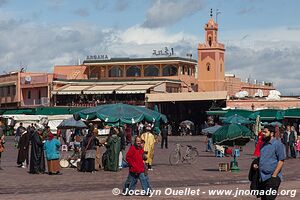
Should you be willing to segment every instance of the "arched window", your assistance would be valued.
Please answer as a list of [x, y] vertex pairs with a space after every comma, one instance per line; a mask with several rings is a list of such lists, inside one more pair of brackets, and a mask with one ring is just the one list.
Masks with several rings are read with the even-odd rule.
[[141, 71], [139, 67], [135, 66], [131, 66], [127, 69], [126, 74], [126, 76], [129, 77], [137, 77], [141, 76]]
[[212, 70], [211, 69], [211, 67], [210, 63], [208, 63], [206, 64], [207, 70], [208, 71]]
[[159, 76], [159, 68], [157, 66], [153, 65], [149, 65], [145, 67], [144, 72], [144, 76]]
[[121, 66], [116, 66], [112, 67], [109, 71], [109, 77], [122, 77], [123, 76], [123, 72], [121, 68], [119, 67]]
[[166, 65], [165, 67], [164, 65], [163, 72], [163, 76], [176, 76], [177, 74], [177, 67], [176, 67], [173, 65]]
[[212, 44], [212, 39], [210, 35], [208, 39], [209, 45], [210, 47]]

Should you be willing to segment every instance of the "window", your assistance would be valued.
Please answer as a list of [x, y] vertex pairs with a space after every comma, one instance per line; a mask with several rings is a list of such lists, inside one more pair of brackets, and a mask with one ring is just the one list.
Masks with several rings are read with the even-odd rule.
[[220, 71], [221, 73], [223, 69], [221, 68], [223, 68], [221, 63], [220, 67]]
[[127, 69], [126, 74], [126, 76], [129, 77], [137, 77], [141, 76], [141, 71], [139, 67], [135, 66], [131, 66]]
[[12, 86], [12, 96], [15, 96], [16, 94], [16, 86]]
[[119, 67], [121, 66], [116, 66], [112, 67], [109, 71], [109, 77], [122, 77], [123, 76], [123, 72], [121, 68]]
[[212, 39], [210, 35], [208, 39], [209, 44], [210, 48], [212, 44]]
[[29, 89], [27, 93], [27, 98], [30, 99], [31, 99], [31, 91]]
[[0, 97], [3, 97], [4, 95], [3, 87], [0, 87]]
[[38, 99], [41, 99], [41, 90], [39, 90], [38, 93]]
[[11, 93], [10, 88], [12, 87], [8, 86], [7, 87], [7, 96], [10, 96]]
[[163, 76], [176, 76], [177, 74], [177, 67], [176, 67], [173, 65], [166, 65], [165, 67], [164, 65], [163, 72]]
[[206, 64], [207, 68], [207, 71], [210, 71], [211, 69], [210, 63], [208, 63]]
[[153, 65], [149, 65], [145, 67], [144, 72], [144, 76], [159, 76], [159, 68], [157, 66]]

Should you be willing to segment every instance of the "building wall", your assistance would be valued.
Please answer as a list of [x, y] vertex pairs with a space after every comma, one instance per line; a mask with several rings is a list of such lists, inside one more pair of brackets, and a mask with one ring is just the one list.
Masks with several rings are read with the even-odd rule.
[[263, 96], [268, 96], [270, 91], [270, 90], [274, 90], [276, 89], [272, 86], [269, 86], [256, 84], [243, 83], [242, 81], [241, 86], [241, 90], [244, 90], [248, 92], [249, 94], [249, 96], [254, 96], [254, 95], [258, 90], [259, 89], [263, 91]]
[[54, 74], [67, 77], [65, 78], [67, 79], [87, 79], [88, 72], [87, 71], [87, 67], [83, 65], [69, 65], [67, 66], [54, 66]]
[[34, 88], [23, 88], [22, 91], [22, 106], [29, 106], [40, 105], [43, 103], [42, 100], [44, 98], [48, 98], [48, 88], [46, 87], [38, 87]]
[[[87, 66], [83, 65], [77, 66], [54, 66], [54, 74], [67, 75], [66, 79], [81, 79], [88, 80], [86, 79], [99, 80], [129, 80], [135, 79], [139, 80], [146, 79], [164, 79], [179, 80], [182, 82], [181, 87], [178, 91], [185, 92], [198, 91], [198, 81], [196, 77], [196, 66], [191, 64], [174, 62], [164, 63], [163, 64], [158, 62], [156, 63], [146, 63], [134, 65], [139, 68], [141, 72], [141, 76], [127, 77], [126, 75], [126, 71], [129, 67], [133, 65], [126, 64], [119, 64], [117, 65], [113, 64], [91, 65]], [[159, 72], [159, 76], [144, 76], [145, 68], [150, 65], [154, 65], [158, 68]], [[168, 65], [174, 65], [177, 69], [177, 74], [173, 76], [163, 76], [163, 68]], [[116, 66], [118, 66], [122, 71], [122, 76], [118, 77], [109, 77], [109, 70]], [[56, 86], [53, 87], [57, 88]]]
[[229, 97], [233, 96], [238, 92], [242, 90], [242, 87], [241, 82], [242, 82], [240, 78], [232, 77], [230, 77], [226, 76], [225, 79], [225, 89], [227, 90], [228, 94]]
[[270, 91], [276, 89], [272, 86], [258, 84], [254, 84], [246, 83], [242, 82], [241, 79], [234, 76], [226, 76], [225, 79], [225, 87], [228, 92], [228, 95], [231, 97], [235, 96], [236, 93], [242, 91], [247, 91], [249, 94], [249, 96], [254, 96], [254, 95], [259, 89], [263, 91], [263, 96], [268, 96]]
[[254, 99], [246, 100], [227, 100], [227, 107], [233, 108], [244, 109], [252, 110], [253, 105], [254, 107], [254, 109], [263, 108], [271, 108], [282, 109], [286, 109], [294, 107], [300, 107], [300, 99], [295, 98], [291, 98], [287, 99], [283, 98], [281, 100], [277, 100], [275, 101]]
[[15, 73], [14, 73], [3, 75], [0, 76], [0, 107], [9, 107], [13, 106], [14, 107], [18, 105], [20, 101], [19, 88], [19, 73], [17, 72]]

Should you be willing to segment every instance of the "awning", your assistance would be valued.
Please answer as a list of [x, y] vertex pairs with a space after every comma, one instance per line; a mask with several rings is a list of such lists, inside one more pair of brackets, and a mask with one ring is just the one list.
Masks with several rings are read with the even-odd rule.
[[249, 114], [249, 118], [254, 120], [259, 115], [260, 115], [260, 119], [264, 121], [267, 121], [280, 120], [284, 119], [285, 112], [284, 110], [274, 109], [262, 109], [264, 110], [260, 110], [255, 112], [250, 115]]
[[84, 91], [84, 94], [112, 94], [114, 90], [116, 90], [121, 87], [123, 86], [121, 85], [98, 85], [91, 87]]
[[214, 115], [223, 116], [229, 111], [221, 110], [213, 110], [209, 111], [206, 111], [206, 114], [209, 115]]
[[91, 86], [85, 85], [71, 85], [66, 87], [65, 87], [57, 89], [58, 90], [54, 90], [54, 93], [59, 94], [81, 94], [83, 90]]
[[133, 85], [125, 85], [122, 87], [116, 90], [116, 93], [119, 94], [132, 94], [143, 93], [145, 94], [149, 88], [154, 87], [154, 85], [137, 85], [131, 84]]
[[166, 93], [150, 94], [146, 94], [147, 103], [148, 102], [167, 102], [186, 101], [193, 101], [212, 100], [226, 100], [227, 92], [228, 91], [216, 91], [214, 92], [200, 92], [172, 93]]
[[16, 85], [16, 81], [10, 81], [12, 82], [8, 82], [0, 83], [0, 86], [7, 86]]
[[284, 117], [285, 118], [300, 118], [300, 108], [292, 108], [294, 109], [289, 109], [285, 110]]
[[115, 92], [116, 90], [116, 94], [134, 94], [143, 93], [145, 94], [149, 88], [154, 87], [157, 83], [153, 84], [111, 84], [91, 85], [67, 85], [57, 89], [52, 92], [54, 94], [59, 94], [63, 95], [68, 94], [82, 94], [80, 93], [87, 94], [112, 94], [114, 90]]
[[230, 110], [227, 110], [227, 114], [226, 112], [225, 117], [229, 117], [234, 115], [238, 115], [246, 118], [249, 118], [250, 115], [254, 113], [254, 111], [241, 109], [234, 109]]

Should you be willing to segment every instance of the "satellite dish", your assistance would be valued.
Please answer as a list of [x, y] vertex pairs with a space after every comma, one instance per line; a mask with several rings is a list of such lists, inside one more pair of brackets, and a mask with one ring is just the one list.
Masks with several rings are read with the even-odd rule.
[[30, 76], [26, 76], [25, 79], [26, 82], [31, 82], [32, 78]]

